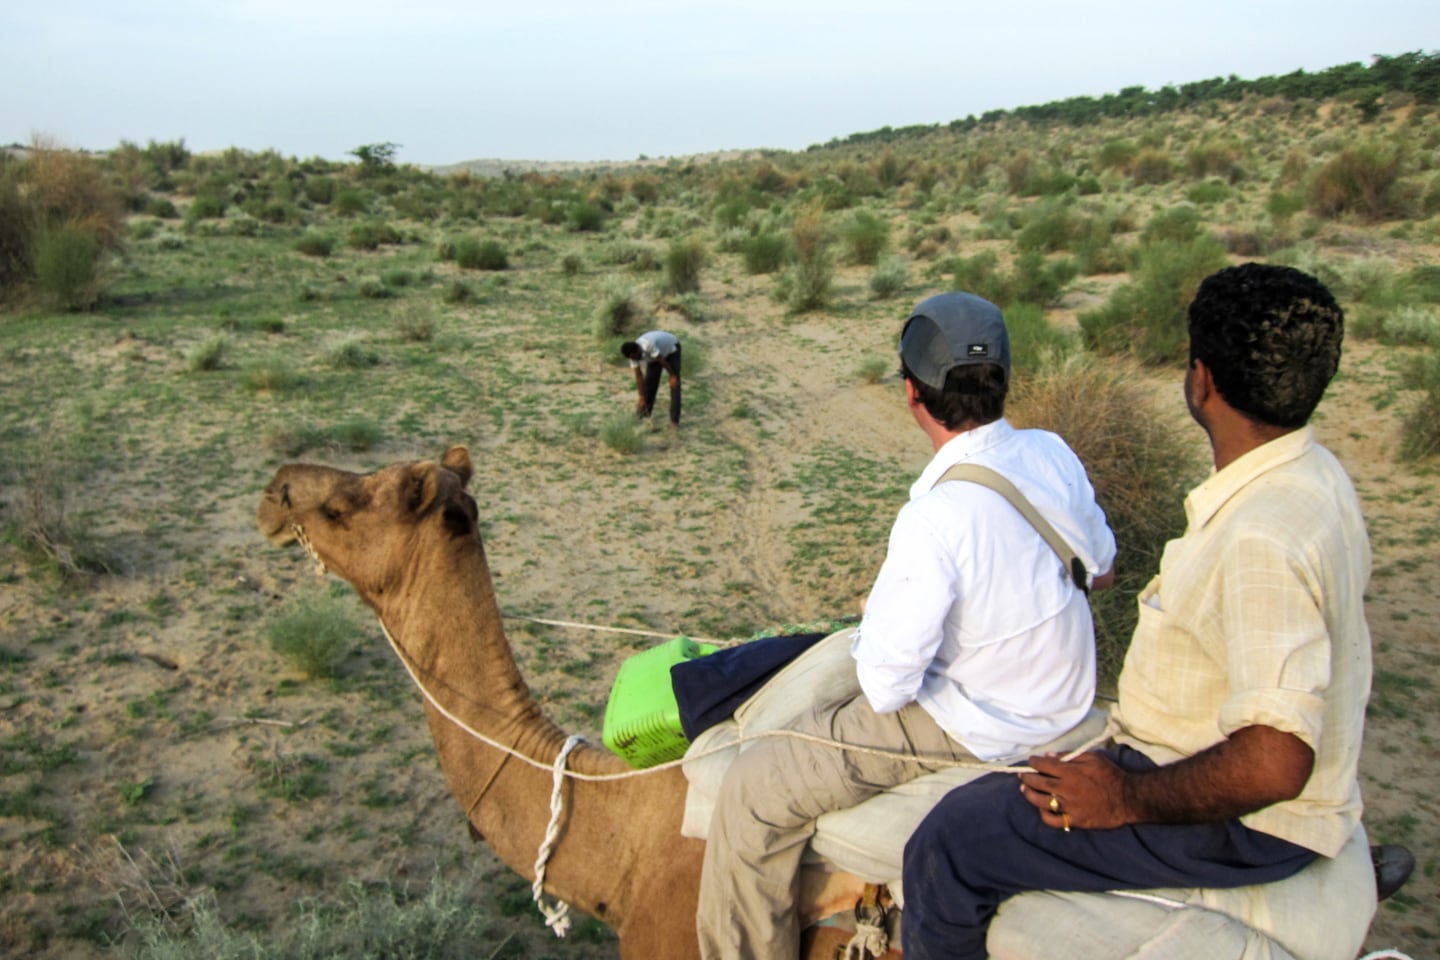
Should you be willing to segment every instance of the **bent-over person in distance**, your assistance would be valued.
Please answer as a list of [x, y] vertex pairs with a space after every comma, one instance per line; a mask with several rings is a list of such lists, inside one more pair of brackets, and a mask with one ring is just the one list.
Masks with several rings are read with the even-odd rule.
[[622, 343], [620, 353], [630, 362], [639, 395], [636, 414], [641, 418], [649, 418], [653, 410], [662, 373], [668, 374], [670, 397], [669, 415], [671, 427], [678, 428], [681, 408], [681, 345], [675, 335], [655, 329], [641, 335], [634, 340]]

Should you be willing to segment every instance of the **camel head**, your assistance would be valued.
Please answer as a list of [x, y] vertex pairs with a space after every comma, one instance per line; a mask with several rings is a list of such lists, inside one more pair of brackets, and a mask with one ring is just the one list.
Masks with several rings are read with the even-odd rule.
[[400, 463], [365, 475], [312, 464], [292, 464], [281, 467], [263, 492], [257, 512], [259, 530], [278, 547], [298, 542], [320, 563], [354, 585], [362, 597], [373, 603], [400, 584], [421, 557], [433, 557], [442, 544], [478, 537], [476, 503], [464, 490], [474, 472], [466, 446], [451, 446], [440, 462], [428, 461]]

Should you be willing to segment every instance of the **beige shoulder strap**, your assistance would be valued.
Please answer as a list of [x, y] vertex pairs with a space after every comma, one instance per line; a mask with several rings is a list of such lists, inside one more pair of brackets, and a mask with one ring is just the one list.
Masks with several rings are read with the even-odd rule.
[[948, 481], [964, 481], [976, 483], [993, 490], [1003, 496], [1032, 526], [1054, 551], [1068, 570], [1075, 585], [1088, 594], [1088, 577], [1084, 564], [1069, 544], [1010, 481], [1000, 473], [982, 465], [969, 463], [961, 463], [951, 466], [937, 481], [935, 486]]

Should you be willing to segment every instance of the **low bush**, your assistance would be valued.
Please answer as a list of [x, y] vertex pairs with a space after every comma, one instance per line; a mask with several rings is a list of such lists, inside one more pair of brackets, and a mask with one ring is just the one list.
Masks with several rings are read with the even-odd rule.
[[368, 346], [363, 339], [356, 337], [349, 337], [331, 344], [325, 351], [325, 361], [331, 368], [352, 370], [368, 368], [380, 364], [380, 355]]
[[665, 289], [672, 294], [685, 294], [699, 292], [701, 272], [706, 260], [706, 249], [701, 239], [695, 235], [687, 238], [671, 241], [665, 257]]
[[742, 261], [746, 273], [753, 275], [775, 273], [784, 263], [787, 247], [786, 237], [778, 233], [762, 231], [751, 236], [744, 241], [741, 251]]
[[457, 241], [455, 247], [455, 263], [463, 269], [493, 271], [507, 270], [509, 265], [507, 251], [497, 240], [491, 239], [481, 240], [472, 236], [464, 236]]
[[1079, 322], [1083, 341], [1088, 348], [1105, 354], [1129, 354], [1147, 363], [1168, 363], [1179, 359], [1187, 339], [1186, 310], [1202, 279], [1229, 263], [1224, 245], [1207, 233], [1188, 240], [1169, 239], [1152, 240], [1139, 248], [1132, 281], [1117, 288], [1107, 303], [1096, 310], [1080, 313]]
[[190, 370], [196, 372], [214, 371], [222, 368], [230, 346], [230, 339], [222, 334], [209, 338], [196, 345], [186, 354], [187, 365]]
[[868, 282], [871, 298], [879, 300], [887, 300], [895, 297], [905, 290], [909, 282], [909, 268], [906, 260], [898, 255], [881, 259], [870, 276]]
[[44, 296], [61, 309], [75, 311], [90, 309], [98, 300], [103, 288], [101, 277], [101, 258], [104, 252], [101, 242], [93, 230], [81, 224], [67, 223], [40, 228], [34, 239], [32, 270], [36, 287]]
[[1401, 173], [1401, 153], [1396, 145], [1379, 141], [1370, 141], [1344, 149], [1316, 171], [1309, 185], [1309, 209], [1318, 216], [1332, 218], [1349, 213], [1371, 221], [1384, 219], [1397, 213], [1396, 187]]
[[[437, 325], [436, 314], [433, 306], [425, 302], [407, 301], [392, 307], [391, 319], [397, 335], [404, 341], [415, 342], [428, 342], [433, 339]], [[444, 298], [447, 303], [466, 303], [473, 296], [466, 285], [456, 280], [446, 291]], [[457, 285], [468, 292], [464, 298], [456, 299], [450, 290]]]
[[598, 339], [607, 340], [626, 335], [640, 315], [640, 307], [635, 289], [615, 278], [609, 278], [602, 288], [601, 297], [592, 316], [592, 330]]
[[289, 662], [291, 666], [310, 679], [322, 679], [335, 676], [340, 664], [363, 635], [351, 612], [351, 606], [339, 598], [324, 594], [303, 595], [288, 603], [266, 624], [266, 632], [273, 650]]
[[304, 233], [296, 240], [294, 246], [295, 250], [307, 256], [322, 258], [330, 256], [336, 247], [336, 240], [333, 235], [325, 232], [311, 230]]
[[841, 237], [850, 263], [862, 265], [874, 265], [889, 245], [890, 226], [882, 217], [868, 210], [858, 210], [841, 230]]
[[1404, 389], [1417, 392], [1417, 398], [1406, 414], [1402, 423], [1401, 458], [1412, 461], [1423, 460], [1440, 454], [1440, 347], [1433, 347], [1428, 352], [1413, 358], [1402, 366], [1402, 385]]
[[600, 440], [608, 448], [623, 455], [632, 455], [638, 453], [643, 447], [643, 437], [640, 423], [634, 415], [629, 413], [617, 413], [609, 416], [602, 422], [599, 433]]

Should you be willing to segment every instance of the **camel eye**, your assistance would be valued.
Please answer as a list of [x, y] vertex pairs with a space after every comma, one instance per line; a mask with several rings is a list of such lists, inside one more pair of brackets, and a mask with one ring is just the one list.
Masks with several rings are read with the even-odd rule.
[[329, 521], [334, 522], [338, 520], [341, 515], [341, 511], [325, 503], [320, 509], [323, 516]]
[[280, 501], [283, 507], [290, 510], [293, 506], [289, 492], [288, 484], [283, 484], [280, 499]]

